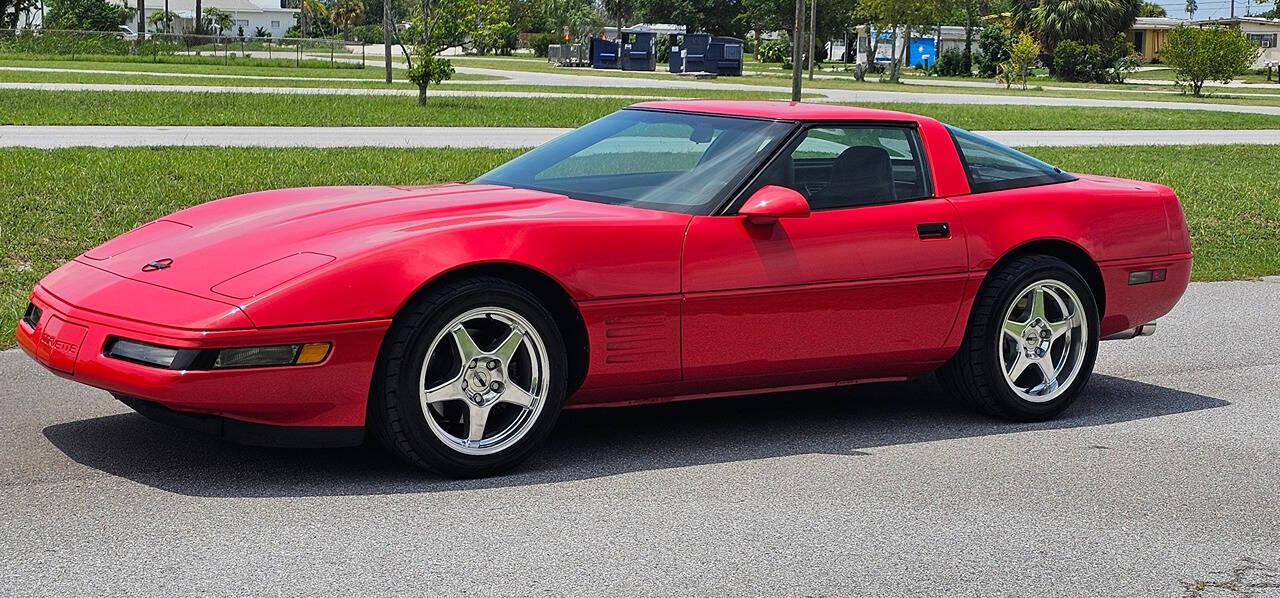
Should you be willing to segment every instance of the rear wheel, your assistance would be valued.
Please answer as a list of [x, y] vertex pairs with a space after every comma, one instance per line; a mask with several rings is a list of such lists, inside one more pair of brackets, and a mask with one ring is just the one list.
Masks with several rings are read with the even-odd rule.
[[559, 331], [550, 313], [528, 291], [502, 279], [480, 278], [442, 286], [408, 307], [389, 330], [370, 404], [369, 427], [387, 449], [410, 463], [451, 476], [468, 477], [491, 475], [508, 469], [525, 459], [554, 426], [565, 392], [567, 357]]
[[1048, 256], [1019, 257], [992, 274], [977, 295], [961, 350], [938, 372], [941, 380], [956, 395], [983, 412], [1017, 421], [1037, 421], [1055, 417], [1074, 401], [1092, 373], [1098, 342], [1098, 313], [1092, 292], [1078, 272], [1064, 261]]

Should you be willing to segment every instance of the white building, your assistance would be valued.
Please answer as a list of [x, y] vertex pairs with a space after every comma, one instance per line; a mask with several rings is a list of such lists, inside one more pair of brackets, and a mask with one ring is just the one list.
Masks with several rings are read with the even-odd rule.
[[[296, 24], [296, 16], [299, 10], [295, 8], [282, 8], [282, 0], [202, 0], [201, 4], [202, 10], [212, 7], [231, 14], [232, 24], [229, 30], [223, 32], [224, 35], [238, 35], [238, 30], [242, 28], [246, 36], [253, 36], [259, 27], [275, 38], [284, 37], [288, 28]], [[168, 9], [179, 17], [172, 22], [173, 33], [180, 33], [193, 27], [195, 20], [195, 0], [167, 0]], [[144, 22], [152, 15], [165, 10], [166, 0], [144, 0], [145, 14]], [[125, 4], [136, 12], [137, 0], [125, 0]], [[132, 28], [137, 22], [135, 17], [128, 23]]]
[[1247, 16], [1243, 17], [1224, 18], [1192, 21], [1192, 26], [1224, 26], [1235, 27], [1251, 41], [1258, 45], [1261, 49], [1258, 59], [1254, 63], [1253, 68], [1264, 68], [1268, 65], [1280, 64], [1280, 46], [1277, 42], [1280, 35], [1280, 19], [1273, 19]]

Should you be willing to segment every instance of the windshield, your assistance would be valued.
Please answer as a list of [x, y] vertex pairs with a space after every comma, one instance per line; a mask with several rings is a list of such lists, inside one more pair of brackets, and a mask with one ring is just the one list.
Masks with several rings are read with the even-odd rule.
[[474, 181], [558, 193], [584, 200], [694, 214], [708, 214], [795, 126], [791, 123], [720, 116], [632, 109], [619, 111], [562, 136], [488, 172]]

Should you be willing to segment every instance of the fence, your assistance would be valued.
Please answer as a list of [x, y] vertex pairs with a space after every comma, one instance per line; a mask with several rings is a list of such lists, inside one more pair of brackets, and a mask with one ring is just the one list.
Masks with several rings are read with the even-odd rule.
[[247, 59], [264, 59], [280, 64], [291, 61], [296, 66], [324, 66], [316, 63], [327, 62], [331, 68], [363, 68], [366, 60], [365, 44], [355, 41], [309, 38], [282, 38], [182, 33], [149, 33], [142, 35], [119, 32], [101, 32], [58, 30], [0, 30], [0, 54], [33, 55], [88, 56], [125, 56], [150, 57], [153, 62], [219, 62], [230, 64]]

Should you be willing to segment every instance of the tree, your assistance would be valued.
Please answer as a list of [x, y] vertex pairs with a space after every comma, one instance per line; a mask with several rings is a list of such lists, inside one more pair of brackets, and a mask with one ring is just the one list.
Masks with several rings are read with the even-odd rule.
[[1007, 60], [1014, 40], [1012, 36], [1001, 26], [993, 24], [983, 28], [979, 38], [979, 46], [980, 52], [977, 57], [976, 64], [979, 77], [991, 78], [996, 76], [999, 70], [999, 66]]
[[601, 0], [601, 6], [605, 14], [616, 22], [616, 31], [618, 35], [618, 39], [621, 39], [621, 34], [625, 20], [631, 18], [635, 10], [635, 5], [634, 0]]
[[329, 15], [328, 6], [320, 0], [302, 0], [300, 14], [304, 25], [302, 28], [303, 37], [310, 37], [314, 35], [318, 28], [323, 38], [325, 29], [323, 22], [328, 20]]
[[1234, 28], [1180, 26], [1170, 31], [1166, 45], [1161, 49], [1161, 59], [1177, 71], [1178, 84], [1188, 86], [1193, 94], [1200, 97], [1205, 81], [1219, 81], [1225, 84], [1249, 69], [1262, 50]]
[[475, 18], [475, 0], [421, 0], [420, 13], [415, 15], [405, 35], [411, 42], [413, 48], [405, 53], [408, 64], [408, 78], [419, 87], [418, 106], [426, 106], [428, 85], [440, 83], [452, 77], [454, 70], [450, 61], [438, 55], [444, 50], [461, 43], [464, 36], [473, 30]]
[[364, 4], [359, 0], [333, 0], [329, 8], [329, 17], [334, 24], [342, 27], [344, 40], [350, 40], [350, 28], [354, 25], [358, 25], [364, 22]]
[[901, 57], [895, 57], [890, 69], [890, 81], [899, 82], [900, 67], [908, 58], [912, 31], [934, 26], [953, 10], [952, 0], [863, 0], [861, 6], [865, 13], [872, 16], [872, 20], [879, 27], [887, 28], [896, 33], [900, 27], [903, 40]]
[[163, 30], [167, 33], [171, 32], [171, 24], [173, 19], [180, 18], [178, 14], [171, 11], [163, 10], [153, 13], [147, 20], [153, 29], [161, 29], [163, 24]]
[[232, 18], [230, 13], [221, 10], [215, 7], [207, 7], [203, 12], [206, 31], [210, 30], [215, 27], [221, 32], [228, 30], [232, 24]]
[[106, 0], [53, 0], [48, 6], [43, 23], [44, 28], [89, 31], [114, 31], [132, 15], [132, 11], [123, 5], [110, 3]]
[[473, 16], [473, 21], [470, 32], [473, 49], [480, 54], [485, 54], [492, 50], [501, 51], [514, 49], [515, 41], [512, 37], [518, 38], [518, 34], [508, 23], [508, 6], [506, 0], [476, 0]]
[[1029, 34], [1021, 33], [1011, 47], [1008, 60], [1001, 65], [1001, 76], [1008, 89], [1016, 82], [1021, 84], [1022, 89], [1026, 90], [1029, 71], [1034, 65], [1041, 50], [1040, 46]]
[[23, 14], [30, 10], [38, 9], [39, 5], [39, 0], [0, 0], [0, 29], [15, 29], [19, 28], [19, 22]]
[[1149, 1], [1144, 1], [1139, 8], [1138, 17], [1167, 17], [1167, 11], [1163, 6]]
[[1038, 40], [1050, 55], [1059, 40], [1070, 39], [1082, 44], [1098, 43], [1111, 38], [1116, 34], [1127, 32], [1140, 12], [1141, 0], [1015, 0], [1012, 7], [1012, 19], [1015, 31], [1028, 33]]
[[558, 37], [567, 30], [572, 38], [585, 37], [590, 29], [596, 24], [599, 15], [594, 6], [587, 0], [544, 0], [544, 24]]
[[1188, 19], [1194, 19], [1194, 14], [1198, 9], [1198, 5], [1196, 0], [1186, 0], [1185, 9], [1188, 14]]
[[974, 41], [973, 35], [975, 25], [980, 13], [979, 0], [961, 0], [964, 14], [965, 42], [961, 58], [960, 69], [965, 77], [971, 76], [973, 68], [972, 48]]

